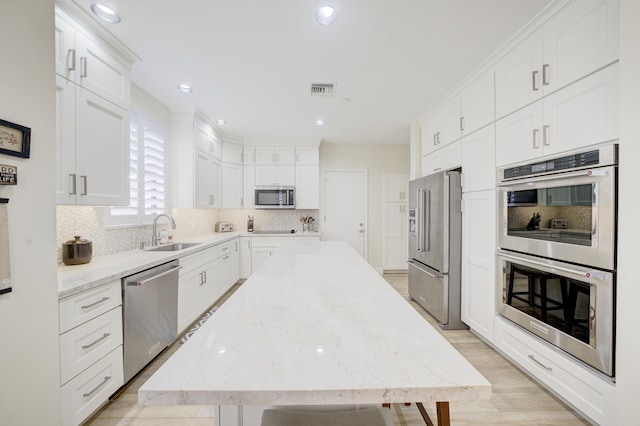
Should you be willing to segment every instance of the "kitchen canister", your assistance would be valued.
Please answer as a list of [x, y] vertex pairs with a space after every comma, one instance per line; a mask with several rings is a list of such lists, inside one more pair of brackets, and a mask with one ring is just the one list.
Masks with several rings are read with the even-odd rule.
[[92, 257], [92, 242], [86, 239], [82, 239], [81, 236], [75, 236], [74, 240], [70, 240], [62, 244], [62, 260], [65, 265], [72, 265], [85, 264], [90, 262]]

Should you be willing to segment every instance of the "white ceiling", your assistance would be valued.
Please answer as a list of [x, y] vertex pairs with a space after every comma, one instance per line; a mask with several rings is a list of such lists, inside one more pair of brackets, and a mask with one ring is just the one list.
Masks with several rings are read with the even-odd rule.
[[[198, 108], [213, 120], [223, 118], [228, 122], [223, 131], [250, 139], [317, 140], [333, 143], [409, 143], [409, 122], [424, 113], [512, 35], [548, 4], [549, 0], [317, 0], [101, 0], [121, 12], [123, 23], [104, 26], [143, 59], [133, 66], [132, 81], [170, 108]], [[322, 4], [332, 4], [339, 15], [333, 25], [324, 27], [314, 21], [315, 9]], [[337, 82], [335, 97], [310, 97], [310, 83]], [[194, 93], [180, 93], [176, 87], [181, 81], [193, 84]], [[94, 0], [74, 0], [86, 10]], [[324, 127], [314, 126], [317, 118], [327, 121]]]

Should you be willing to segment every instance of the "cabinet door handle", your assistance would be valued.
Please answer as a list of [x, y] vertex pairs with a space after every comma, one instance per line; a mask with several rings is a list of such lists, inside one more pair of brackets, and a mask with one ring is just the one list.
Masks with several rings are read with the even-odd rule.
[[465, 119], [464, 117], [460, 117], [460, 130], [462, 131], [466, 130], [464, 128], [464, 119]]
[[537, 76], [539, 72], [537, 70], [533, 70], [535, 71], [532, 71], [532, 90], [534, 91], [538, 91], [539, 89], [537, 86]]
[[533, 143], [533, 149], [539, 149], [538, 138], [539, 129], [533, 129], [533, 137], [532, 135]]
[[437, 145], [437, 133], [434, 133], [433, 138], [433, 144], [434, 146]]
[[544, 125], [543, 128], [543, 145], [545, 146], [549, 146], [550, 144], [548, 132], [550, 126], [548, 125]]
[[109, 300], [110, 298], [106, 296], [101, 299], [95, 302], [88, 305], [85, 305], [81, 306], [81, 309], [87, 309], [102, 303]]
[[81, 77], [87, 77], [87, 58], [85, 57], [81, 57], [80, 59]]
[[542, 84], [545, 85], [549, 85], [548, 74], [548, 72], [549, 64], [543, 64], [542, 71]]
[[85, 345], [82, 346], [82, 349], [88, 349], [92, 347], [101, 341], [109, 337], [110, 335], [110, 333], [104, 333], [102, 337], [99, 338], [93, 342], [89, 344]]
[[90, 391], [86, 393], [83, 393], [83, 397], [89, 397], [94, 394], [94, 393], [111, 379], [111, 376], [106, 376], [103, 381]]
[[67, 69], [70, 71], [74, 71], [76, 68], [76, 50], [74, 49], [69, 49], [67, 59]]
[[437, 144], [440, 144], [441, 143], [440, 136], [440, 132], [437, 132]]
[[224, 257], [223, 256], [223, 260], [225, 260], [229, 259], [229, 255], [228, 255]]
[[76, 181], [76, 174], [69, 174], [69, 185], [71, 189], [71, 190], [69, 193], [69, 195], [75, 195], [77, 190]]
[[203, 273], [204, 280], [203, 283], [204, 285], [207, 281], [207, 274], [205, 270]]
[[533, 355], [528, 355], [528, 359], [529, 358], [537, 364], [543, 368], [548, 371], [552, 371], [552, 368], [550, 367], [548, 367], [536, 359], [535, 358]]
[[80, 195], [87, 195], [88, 193], [88, 180], [86, 175], [82, 175], [80, 176], [81, 182], [81, 187], [82, 187]]

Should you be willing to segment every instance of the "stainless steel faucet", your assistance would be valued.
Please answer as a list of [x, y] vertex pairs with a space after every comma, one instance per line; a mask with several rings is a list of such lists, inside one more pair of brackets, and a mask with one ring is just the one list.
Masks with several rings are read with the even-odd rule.
[[162, 213], [163, 214], [158, 214], [154, 219], [153, 223], [152, 238], [152, 246], [155, 246], [154, 247], [158, 245], [157, 226], [157, 222], [159, 218], [163, 216], [169, 219], [171, 224], [172, 229], [175, 229], [176, 227], [175, 221], [171, 215]]

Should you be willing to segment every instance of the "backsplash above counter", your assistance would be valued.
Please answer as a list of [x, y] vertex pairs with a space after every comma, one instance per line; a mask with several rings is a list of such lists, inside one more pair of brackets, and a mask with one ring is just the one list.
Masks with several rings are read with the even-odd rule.
[[[58, 205], [56, 209], [57, 221], [56, 231], [58, 264], [62, 264], [61, 248], [63, 243], [78, 235], [93, 242], [93, 256], [96, 257], [137, 248], [142, 241], [150, 243], [152, 234], [152, 225], [126, 226], [105, 226], [105, 207]], [[216, 222], [223, 221], [232, 222], [236, 231], [246, 231], [247, 215], [253, 215], [255, 230], [287, 230], [294, 229], [298, 232], [302, 231], [301, 216], [311, 216], [315, 218], [317, 231], [319, 210], [261, 210], [227, 209], [223, 210], [211, 209], [174, 209], [170, 212], [176, 223], [176, 229], [170, 231], [175, 240], [183, 240], [191, 236], [212, 232]], [[164, 228], [168, 223], [163, 218], [158, 223], [159, 230]]]

